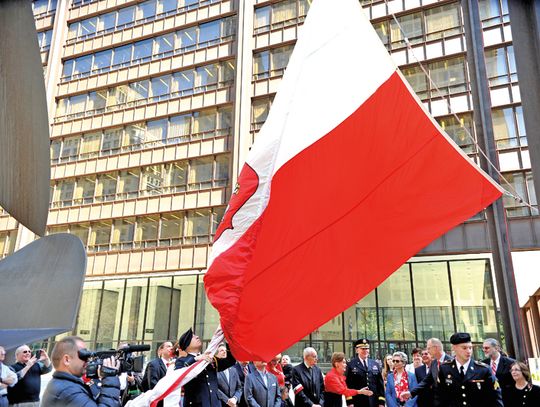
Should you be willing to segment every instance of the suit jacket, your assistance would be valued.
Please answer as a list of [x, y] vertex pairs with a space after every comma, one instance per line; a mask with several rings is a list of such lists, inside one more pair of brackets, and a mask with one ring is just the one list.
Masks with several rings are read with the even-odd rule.
[[[233, 397], [237, 400], [237, 404], [241, 400], [242, 392], [242, 386], [237, 370], [233, 366], [231, 368], [218, 372], [218, 397], [222, 403], [222, 406], [226, 406], [229, 399]], [[227, 381], [226, 372], [228, 372], [229, 377]]]
[[295, 406], [299, 407], [308, 406], [315, 404], [323, 405], [324, 401], [324, 380], [320, 368], [315, 365], [309, 369], [303, 362], [293, 368], [292, 377], [292, 384], [295, 395]]
[[[245, 376], [242, 365], [238, 362], [232, 367], [237, 371], [241, 386], [242, 390], [244, 387], [245, 380]], [[238, 406], [241, 407], [247, 407], [247, 403], [245, 397], [245, 393], [243, 392], [240, 400], [239, 401]], [[248, 363], [248, 372], [251, 372], [254, 367], [251, 363]]]
[[378, 362], [377, 362], [372, 359], [367, 359], [368, 366], [367, 371], [363, 364], [360, 361], [359, 357], [356, 356], [347, 363], [346, 382], [348, 388], [355, 389], [361, 389], [367, 386], [373, 392], [373, 396], [358, 395], [353, 397], [353, 403], [355, 407], [376, 407], [385, 405], [385, 393], [384, 382], [382, 376], [382, 369]]
[[[227, 352], [227, 357], [224, 359], [214, 359], [213, 363], [209, 364], [203, 371], [184, 386], [184, 396], [183, 407], [193, 406], [198, 407], [222, 407], [221, 402], [218, 397], [218, 391], [217, 372], [225, 370], [234, 365], [236, 361], [230, 352]], [[189, 353], [188, 355], [177, 359], [175, 365], [175, 369], [177, 369], [189, 366], [195, 362], [195, 356]]]
[[267, 382], [266, 386], [260, 373], [254, 369], [254, 371], [246, 376], [244, 386], [244, 392], [247, 404], [250, 407], [281, 407], [281, 397], [277, 378], [272, 374], [266, 371]]
[[457, 368], [456, 361], [446, 362], [440, 366], [438, 377], [439, 383], [438, 387], [439, 397], [439, 405], [442, 407], [461, 407], [466, 406], [499, 407], [503, 406], [500, 389], [496, 379], [491, 372], [491, 368], [484, 364], [471, 359], [468, 368], [463, 378], [460, 374]]
[[[417, 396], [417, 403], [418, 407], [432, 407], [434, 403], [434, 393], [432, 389], [428, 388]], [[417, 384], [421, 383], [428, 373], [429, 367], [428, 368], [423, 364], [415, 369], [415, 375]]]
[[[510, 404], [510, 400], [507, 400], [508, 396], [508, 388], [513, 387], [515, 383], [510, 372], [511, 365], [516, 362], [515, 360], [501, 355], [497, 368], [496, 373], [496, 377], [498, 381], [501, 388], [502, 396], [504, 404]], [[482, 361], [491, 368], [491, 361], [488, 357], [488, 359]]]
[[[427, 404], [428, 406], [439, 407], [439, 394], [437, 390], [438, 384], [439, 360], [432, 360], [430, 367], [429, 372], [418, 385], [416, 388], [411, 391], [411, 395], [414, 397], [418, 395], [422, 399], [427, 398], [430, 402], [432, 396], [432, 404]], [[449, 355], [445, 354], [444, 357], [444, 363], [452, 361], [452, 359]]]
[[161, 358], [157, 358], [152, 360], [147, 364], [145, 372], [142, 381], [141, 385], [144, 391], [147, 391], [154, 388], [158, 381], [166, 375], [167, 370], [166, 366]]
[[[395, 389], [394, 375], [390, 371], [387, 377], [386, 392], [385, 391], [386, 405], [388, 407], [399, 407], [400, 405], [398, 401]], [[409, 391], [415, 388], [418, 384], [416, 380], [416, 376], [409, 372], [405, 372], [408, 376]], [[417, 407], [417, 398], [411, 398], [403, 405], [406, 407]]]

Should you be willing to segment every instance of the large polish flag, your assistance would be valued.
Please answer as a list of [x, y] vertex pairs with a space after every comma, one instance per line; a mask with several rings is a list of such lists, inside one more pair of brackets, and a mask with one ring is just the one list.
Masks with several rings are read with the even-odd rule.
[[502, 195], [502, 189], [490, 179], [455, 145], [430, 116], [394, 64], [356, 0], [314, 0], [268, 117], [248, 156], [215, 239], [210, 267], [204, 279], [208, 298], [220, 313], [222, 330], [238, 360], [268, 360], [355, 303], [379, 285], [408, 259], [439, 236], [484, 208]]

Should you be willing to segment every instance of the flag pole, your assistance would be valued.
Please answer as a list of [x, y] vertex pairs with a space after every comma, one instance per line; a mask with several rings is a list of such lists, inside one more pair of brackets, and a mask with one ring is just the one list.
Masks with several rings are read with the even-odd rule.
[[[486, 209], [488, 230], [490, 238], [493, 262], [506, 345], [508, 352], [517, 359], [522, 360], [526, 355], [523, 331], [523, 326], [517, 298], [517, 291], [509, 241], [505, 211], [502, 199], [498, 199]], [[493, 179], [498, 180], [498, 159], [491, 116], [491, 102], [485, 61], [483, 53], [484, 47], [478, 1], [462, 0], [465, 29], [471, 35], [466, 35], [467, 47], [467, 60], [470, 70], [472, 87], [473, 109], [479, 120], [475, 120], [479, 146], [487, 155], [487, 159], [480, 155], [480, 165]], [[488, 164], [488, 160], [495, 164], [497, 168]]]

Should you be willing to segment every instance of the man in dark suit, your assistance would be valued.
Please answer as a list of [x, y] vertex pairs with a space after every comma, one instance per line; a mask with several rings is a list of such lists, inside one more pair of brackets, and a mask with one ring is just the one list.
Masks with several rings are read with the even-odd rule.
[[[432, 360], [431, 356], [426, 348], [421, 351], [422, 365], [415, 369], [415, 375], [418, 383], [422, 382], [425, 377], [429, 374], [429, 370]], [[429, 407], [433, 406], [433, 391], [429, 390], [418, 396], [416, 400], [418, 407]]]
[[247, 375], [245, 379], [244, 389], [247, 405], [250, 407], [281, 407], [281, 397], [278, 383], [275, 376], [266, 370], [266, 362], [254, 361], [254, 368]]
[[[242, 386], [237, 371], [234, 367], [218, 372], [218, 395], [223, 407], [235, 407], [240, 401], [242, 394]], [[217, 359], [225, 359], [227, 355], [227, 351], [226, 346], [223, 344], [218, 347], [216, 354]]]
[[472, 359], [472, 347], [471, 338], [468, 333], [456, 333], [451, 336], [450, 340], [455, 357], [452, 361], [443, 363], [440, 367], [438, 378], [439, 403], [441, 407], [458, 407], [468, 406], [503, 407], [500, 389], [497, 380], [487, 365]]
[[384, 382], [382, 376], [382, 369], [378, 362], [369, 358], [369, 339], [363, 338], [353, 342], [357, 356], [353, 358], [347, 363], [346, 382], [348, 388], [361, 390], [366, 387], [374, 394], [370, 396], [360, 394], [352, 397], [354, 407], [370, 407], [385, 406], [385, 395]]
[[303, 352], [303, 362], [293, 368], [292, 377], [292, 384], [295, 396], [295, 406], [299, 407], [310, 406], [323, 406], [324, 380], [320, 369], [317, 365], [317, 353], [315, 349], [311, 347], [306, 347]]
[[437, 390], [438, 382], [437, 378], [440, 366], [444, 363], [453, 359], [444, 352], [442, 342], [436, 338], [430, 338], [427, 342], [427, 348], [432, 360], [429, 370], [423, 379], [408, 395], [404, 395], [404, 398], [411, 397], [419, 396], [419, 398], [426, 399], [430, 402], [429, 406], [438, 407], [439, 405], [438, 394]]
[[205, 369], [197, 376], [184, 386], [184, 395], [183, 406], [206, 407], [222, 407], [218, 395], [218, 391], [217, 372], [225, 370], [234, 365], [236, 361], [230, 352], [227, 354], [226, 358], [222, 359], [213, 358], [209, 353], [200, 354], [202, 347], [202, 340], [190, 329], [181, 336], [178, 342], [179, 348], [187, 353], [187, 356], [181, 357], [176, 360], [175, 369], [178, 369], [189, 366], [199, 360], [205, 359], [209, 363]]
[[[245, 377], [254, 369], [253, 365], [248, 362], [239, 361], [232, 367], [237, 371], [239, 379], [241, 383], [241, 388], [244, 389]], [[238, 403], [239, 407], [246, 407], [247, 405], [244, 392], [242, 392], [242, 395]]]
[[150, 390], [154, 388], [158, 381], [166, 375], [168, 365], [171, 360], [171, 353], [173, 346], [171, 342], [167, 341], [161, 344], [157, 351], [158, 358], [152, 360], [147, 364], [145, 372], [142, 381], [141, 385], [144, 391]]
[[515, 384], [510, 371], [511, 369], [511, 365], [516, 362], [514, 359], [501, 355], [501, 348], [499, 342], [495, 339], [489, 338], [484, 340], [482, 348], [486, 357], [482, 362], [488, 365], [498, 381], [501, 388], [501, 391], [504, 405], [510, 404], [508, 399], [508, 388]]

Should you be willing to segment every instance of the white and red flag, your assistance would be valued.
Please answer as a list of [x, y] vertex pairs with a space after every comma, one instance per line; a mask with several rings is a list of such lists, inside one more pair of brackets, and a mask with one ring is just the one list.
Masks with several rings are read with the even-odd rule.
[[[223, 331], [235, 357], [240, 360], [268, 360], [364, 297], [413, 255], [439, 236], [484, 208], [502, 195], [502, 189], [485, 175], [449, 138], [429, 115], [394, 64], [356, 0], [314, 0], [268, 117], [249, 154], [215, 239], [210, 267], [204, 279], [207, 295], [220, 314]], [[282, 325], [290, 314], [294, 323]]]

